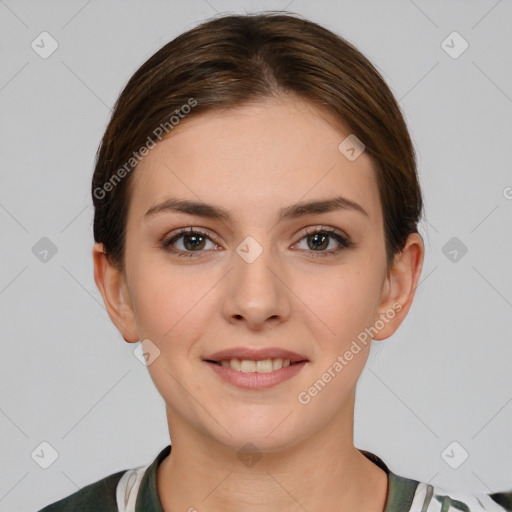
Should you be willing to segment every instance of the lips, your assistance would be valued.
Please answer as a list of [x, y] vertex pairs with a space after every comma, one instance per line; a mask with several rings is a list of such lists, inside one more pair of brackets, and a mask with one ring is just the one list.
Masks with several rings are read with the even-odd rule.
[[222, 361], [234, 359], [258, 361], [270, 359], [289, 359], [292, 364], [303, 361], [308, 361], [307, 357], [301, 354], [287, 350], [278, 348], [270, 348], [252, 349], [248, 347], [236, 347], [216, 352], [202, 359], [208, 362], [220, 363]]

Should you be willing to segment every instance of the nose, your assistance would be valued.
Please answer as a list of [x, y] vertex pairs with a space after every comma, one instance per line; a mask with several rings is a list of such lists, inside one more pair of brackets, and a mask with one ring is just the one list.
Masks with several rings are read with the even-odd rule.
[[233, 266], [231, 271], [227, 277], [224, 292], [223, 312], [228, 322], [245, 322], [251, 330], [260, 330], [270, 323], [274, 325], [281, 323], [289, 317], [291, 308], [290, 299], [291, 292], [286, 283], [286, 273], [276, 253], [271, 250], [269, 244], [260, 243], [255, 237], [247, 237], [237, 248], [232, 262]]

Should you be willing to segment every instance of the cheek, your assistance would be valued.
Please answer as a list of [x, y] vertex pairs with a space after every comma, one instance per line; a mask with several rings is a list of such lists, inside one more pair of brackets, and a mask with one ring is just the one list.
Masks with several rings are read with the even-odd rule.
[[348, 265], [330, 269], [322, 275], [314, 275], [302, 276], [300, 280], [300, 286], [297, 290], [297, 294], [306, 306], [304, 318], [308, 318], [309, 328], [314, 335], [325, 354], [342, 354], [361, 333], [374, 322], [380, 298], [380, 279], [377, 271], [366, 265]]
[[204, 327], [202, 323], [209, 318], [209, 313], [205, 311], [208, 301], [203, 299], [211, 285], [208, 277], [189, 269], [172, 268], [169, 264], [159, 264], [154, 261], [144, 263], [137, 265], [138, 270], [133, 273], [132, 287], [134, 291], [134, 310], [140, 335], [150, 339], [162, 349], [167, 352], [182, 353], [184, 344], [189, 345], [200, 336]]

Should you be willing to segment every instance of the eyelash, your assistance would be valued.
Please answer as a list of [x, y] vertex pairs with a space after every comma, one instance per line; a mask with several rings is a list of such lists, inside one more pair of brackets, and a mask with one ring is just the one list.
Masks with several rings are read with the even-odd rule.
[[[348, 238], [342, 235], [336, 230], [332, 228], [322, 226], [319, 228], [317, 227], [308, 229], [301, 237], [297, 243], [301, 242], [303, 239], [316, 234], [325, 234], [330, 236], [336, 240], [340, 245], [338, 248], [327, 251], [305, 251], [311, 253], [315, 257], [321, 257], [332, 256], [346, 249], [353, 247], [354, 243]], [[161, 241], [161, 247], [166, 251], [175, 254], [180, 257], [197, 257], [198, 253], [204, 252], [206, 251], [184, 251], [180, 249], [173, 248], [172, 244], [182, 237], [185, 234], [192, 234], [204, 236], [215, 243], [207, 233], [201, 230], [190, 227], [191, 228], [183, 228], [179, 230], [170, 238], [166, 238]]]

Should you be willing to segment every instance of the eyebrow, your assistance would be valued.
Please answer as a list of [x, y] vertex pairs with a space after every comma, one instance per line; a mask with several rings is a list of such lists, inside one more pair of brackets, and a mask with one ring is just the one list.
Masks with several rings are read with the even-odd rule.
[[[278, 222], [284, 220], [297, 218], [308, 215], [324, 213], [335, 211], [351, 210], [362, 214], [369, 218], [367, 211], [359, 204], [342, 196], [338, 196], [331, 198], [314, 200], [307, 202], [301, 202], [281, 209], [279, 212]], [[166, 212], [178, 212], [210, 219], [220, 220], [230, 222], [232, 218], [229, 212], [217, 206], [212, 205], [199, 201], [186, 200], [174, 198], [169, 198], [164, 201], [150, 208], [145, 214], [145, 218], [151, 217], [159, 213]]]

